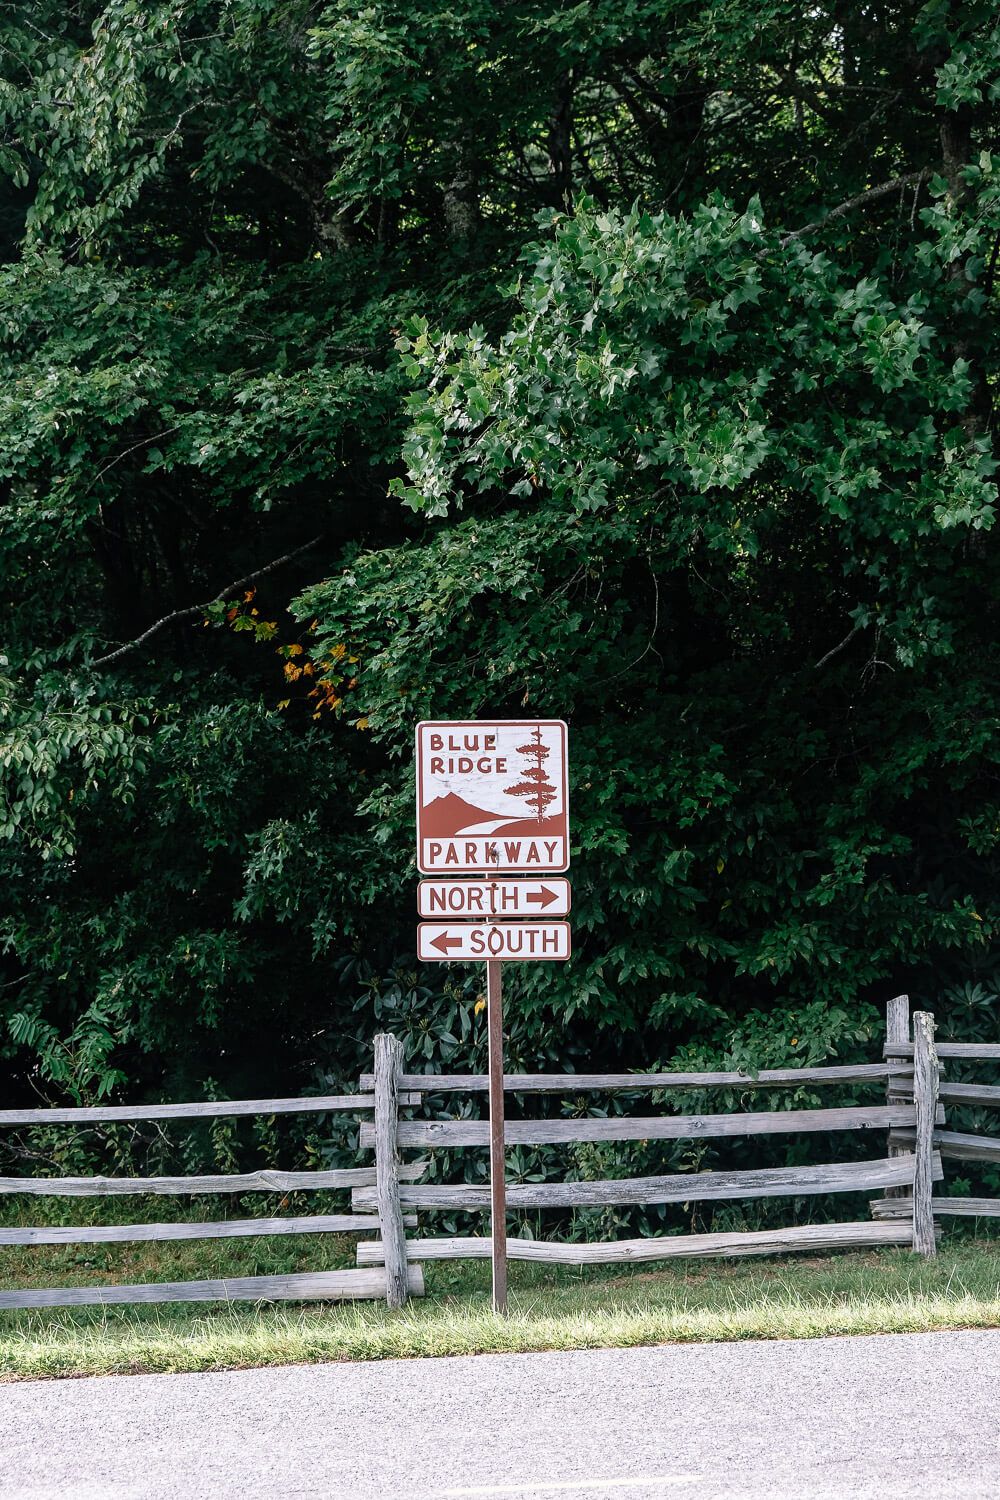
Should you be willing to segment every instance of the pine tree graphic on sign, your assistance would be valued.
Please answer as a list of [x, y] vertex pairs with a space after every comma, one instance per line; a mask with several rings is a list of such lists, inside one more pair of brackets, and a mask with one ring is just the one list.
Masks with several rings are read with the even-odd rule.
[[532, 743], [517, 747], [517, 753], [526, 757], [529, 763], [522, 772], [523, 780], [505, 790], [507, 795], [522, 797], [533, 810], [539, 823], [544, 820], [545, 811], [558, 795], [556, 789], [549, 780], [543, 762], [548, 759], [550, 752], [548, 747], [543, 741], [540, 727], [532, 732]]

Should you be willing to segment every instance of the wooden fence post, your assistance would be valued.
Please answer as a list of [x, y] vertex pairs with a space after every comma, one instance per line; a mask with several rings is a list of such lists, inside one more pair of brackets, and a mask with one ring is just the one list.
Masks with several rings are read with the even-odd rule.
[[935, 1025], [933, 1015], [922, 1010], [913, 1014], [914, 1060], [914, 1096], [916, 1119], [915, 1163], [913, 1193], [913, 1251], [931, 1259], [936, 1255], [936, 1243], [933, 1204], [933, 1138], [939, 1091], [939, 1067], [934, 1041]]
[[390, 1309], [405, 1305], [408, 1293], [406, 1238], [399, 1195], [399, 1154], [397, 1140], [399, 1080], [402, 1072], [403, 1048], [399, 1039], [390, 1034], [379, 1034], [374, 1037], [375, 1159], [377, 1208], [385, 1254], [386, 1298]]
[[[888, 1045], [909, 1043], [910, 1037], [910, 1004], [908, 995], [903, 994], [888, 999], [886, 1006], [886, 1041]], [[888, 1133], [888, 1157], [893, 1158], [909, 1152], [910, 1146], [899, 1141], [897, 1133], [890, 1129]], [[909, 1196], [911, 1190], [905, 1186], [885, 1189], [884, 1198], [896, 1198]], [[892, 1077], [887, 1079], [887, 1104], [898, 1102], [893, 1087]], [[889, 1054], [885, 1059], [891, 1066], [893, 1059]]]

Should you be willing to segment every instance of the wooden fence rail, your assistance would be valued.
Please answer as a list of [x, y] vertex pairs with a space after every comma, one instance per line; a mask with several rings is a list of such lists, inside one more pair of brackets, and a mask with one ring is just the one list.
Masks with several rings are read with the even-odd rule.
[[[939, 1130], [933, 1132], [933, 1141], [943, 1158], [961, 1161], [980, 1161], [992, 1163], [1000, 1163], [1000, 1139], [993, 1137], [976, 1134]], [[903, 1131], [899, 1134], [905, 1142], [908, 1138], [911, 1150], [915, 1136], [914, 1131]]]
[[[378, 1217], [349, 1214], [266, 1218], [236, 1219], [199, 1223], [187, 1222], [84, 1226], [0, 1227], [0, 1245], [67, 1244], [87, 1244], [193, 1240], [330, 1233], [379, 1232]], [[416, 1215], [407, 1215], [404, 1222], [410, 1227], [417, 1227]]]
[[[913, 1105], [886, 1106], [665, 1117], [607, 1117], [511, 1122], [505, 1123], [505, 1140], [511, 1146], [617, 1141], [671, 1140], [788, 1134], [845, 1130], [883, 1130], [893, 1127], [916, 1127], [916, 1111]], [[464, 1147], [489, 1145], [489, 1121], [464, 1120], [402, 1122], [396, 1131], [398, 1147]], [[363, 1147], [375, 1145], [378, 1125], [361, 1124], [360, 1140]]]
[[[972, 1106], [989, 1107], [1000, 1107], [1000, 1087], [970, 1083], [950, 1082], [942, 1080], [939, 1089], [939, 1098], [943, 1102]], [[912, 1098], [912, 1078], [892, 1084], [893, 1093]]]
[[[932, 1208], [935, 1215], [967, 1217], [1000, 1217], [1000, 1199], [974, 1197], [962, 1198], [958, 1197], [934, 1196], [932, 1200]], [[871, 1205], [874, 1218], [882, 1220], [899, 1217], [909, 1218], [912, 1206], [904, 1199], [875, 1200]]]
[[[903, 1063], [883, 1063], [769, 1070], [757, 1072], [666, 1072], [611, 1074], [504, 1074], [504, 1092], [521, 1093], [554, 1093], [569, 1097], [576, 1092], [644, 1092], [679, 1089], [785, 1087], [793, 1085], [883, 1084], [888, 1077], [912, 1076], [912, 1068]], [[488, 1092], [488, 1074], [414, 1074], [400, 1073], [399, 1089], [421, 1093]], [[374, 1074], [361, 1074], [360, 1089], [370, 1093], [374, 1087]]]
[[64, 1178], [46, 1178], [0, 1177], [0, 1194], [24, 1194], [35, 1196], [81, 1197], [137, 1195], [230, 1194], [253, 1192], [286, 1192], [354, 1187], [375, 1184], [375, 1171], [369, 1167], [328, 1171], [315, 1170], [296, 1172], [288, 1172], [266, 1169], [248, 1173], [152, 1178], [110, 1178], [99, 1176]]
[[[964, 1043], [955, 1043], [943, 1042], [936, 1045], [937, 1056], [944, 1061], [948, 1059], [974, 1061], [1000, 1061], [1000, 1044]], [[887, 1057], [910, 1059], [914, 1057], [914, 1043], [910, 1041], [901, 1043], [887, 1042], [883, 1051]]]
[[[173, 1302], [252, 1300], [355, 1300], [384, 1297], [386, 1287], [385, 1270], [356, 1269], [183, 1282], [59, 1288], [40, 1290], [0, 1292], [0, 1309], [9, 1309]], [[415, 1295], [423, 1295], [424, 1287], [421, 1266], [410, 1267], [408, 1290]]]
[[[912, 1184], [917, 1160], [913, 1154], [889, 1159], [808, 1166], [692, 1173], [594, 1181], [578, 1180], [524, 1184], [508, 1183], [507, 1198], [510, 1209], [641, 1205], [800, 1196], [876, 1190], [893, 1185]], [[490, 1187], [471, 1184], [401, 1186], [398, 1195], [402, 1208], [417, 1210], [484, 1210], [490, 1207]], [[367, 1212], [378, 1206], [375, 1189], [354, 1189], [352, 1203], [356, 1211]], [[931, 1167], [935, 1181], [944, 1177], [939, 1154], [934, 1156]]]
[[[507, 1238], [508, 1259], [563, 1265], [638, 1263], [677, 1258], [738, 1257], [787, 1254], [794, 1252], [814, 1253], [839, 1249], [910, 1245], [912, 1234], [910, 1224], [870, 1223], [823, 1223], [772, 1230], [729, 1233], [690, 1234], [592, 1243], [560, 1243], [517, 1238]], [[489, 1259], [491, 1250], [490, 1237], [469, 1238], [412, 1240], [411, 1253], [417, 1261], [449, 1259]], [[385, 1251], [382, 1243], [360, 1242], [357, 1261], [362, 1265], [382, 1265]]]
[[[213, 1118], [335, 1112], [347, 1110], [354, 1112], [374, 1109], [374, 1095], [312, 1096], [297, 1099], [283, 1098], [264, 1100], [216, 1101], [157, 1105], [60, 1107], [0, 1110], [0, 1126], [49, 1125], [59, 1123], [123, 1123], [178, 1119]], [[414, 1093], [401, 1102], [418, 1103], [420, 1096]]]

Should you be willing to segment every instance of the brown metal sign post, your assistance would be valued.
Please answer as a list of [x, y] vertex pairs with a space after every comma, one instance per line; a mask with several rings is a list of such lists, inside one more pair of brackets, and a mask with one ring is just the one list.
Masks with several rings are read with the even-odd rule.
[[486, 963], [487, 980], [488, 1061], [489, 1081], [492, 1268], [493, 1305], [495, 1312], [503, 1314], [507, 1312], [507, 1277], [504, 1080], [502, 990], [501, 963], [495, 959]]

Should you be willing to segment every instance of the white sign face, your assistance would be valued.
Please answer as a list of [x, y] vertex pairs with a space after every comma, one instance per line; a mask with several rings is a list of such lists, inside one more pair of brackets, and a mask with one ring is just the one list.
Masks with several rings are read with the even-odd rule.
[[549, 720], [422, 722], [416, 728], [417, 786], [417, 864], [422, 873], [439, 875], [505, 873], [541, 874], [564, 871], [569, 866], [567, 727], [562, 721]]
[[418, 959], [425, 961], [561, 961], [570, 958], [570, 927], [568, 922], [454, 923], [423, 922], [418, 925]]
[[570, 881], [560, 877], [551, 877], [544, 880], [531, 878], [486, 880], [422, 880], [418, 887], [418, 910], [422, 917], [481, 919], [492, 917], [559, 917], [569, 913], [571, 901]]

